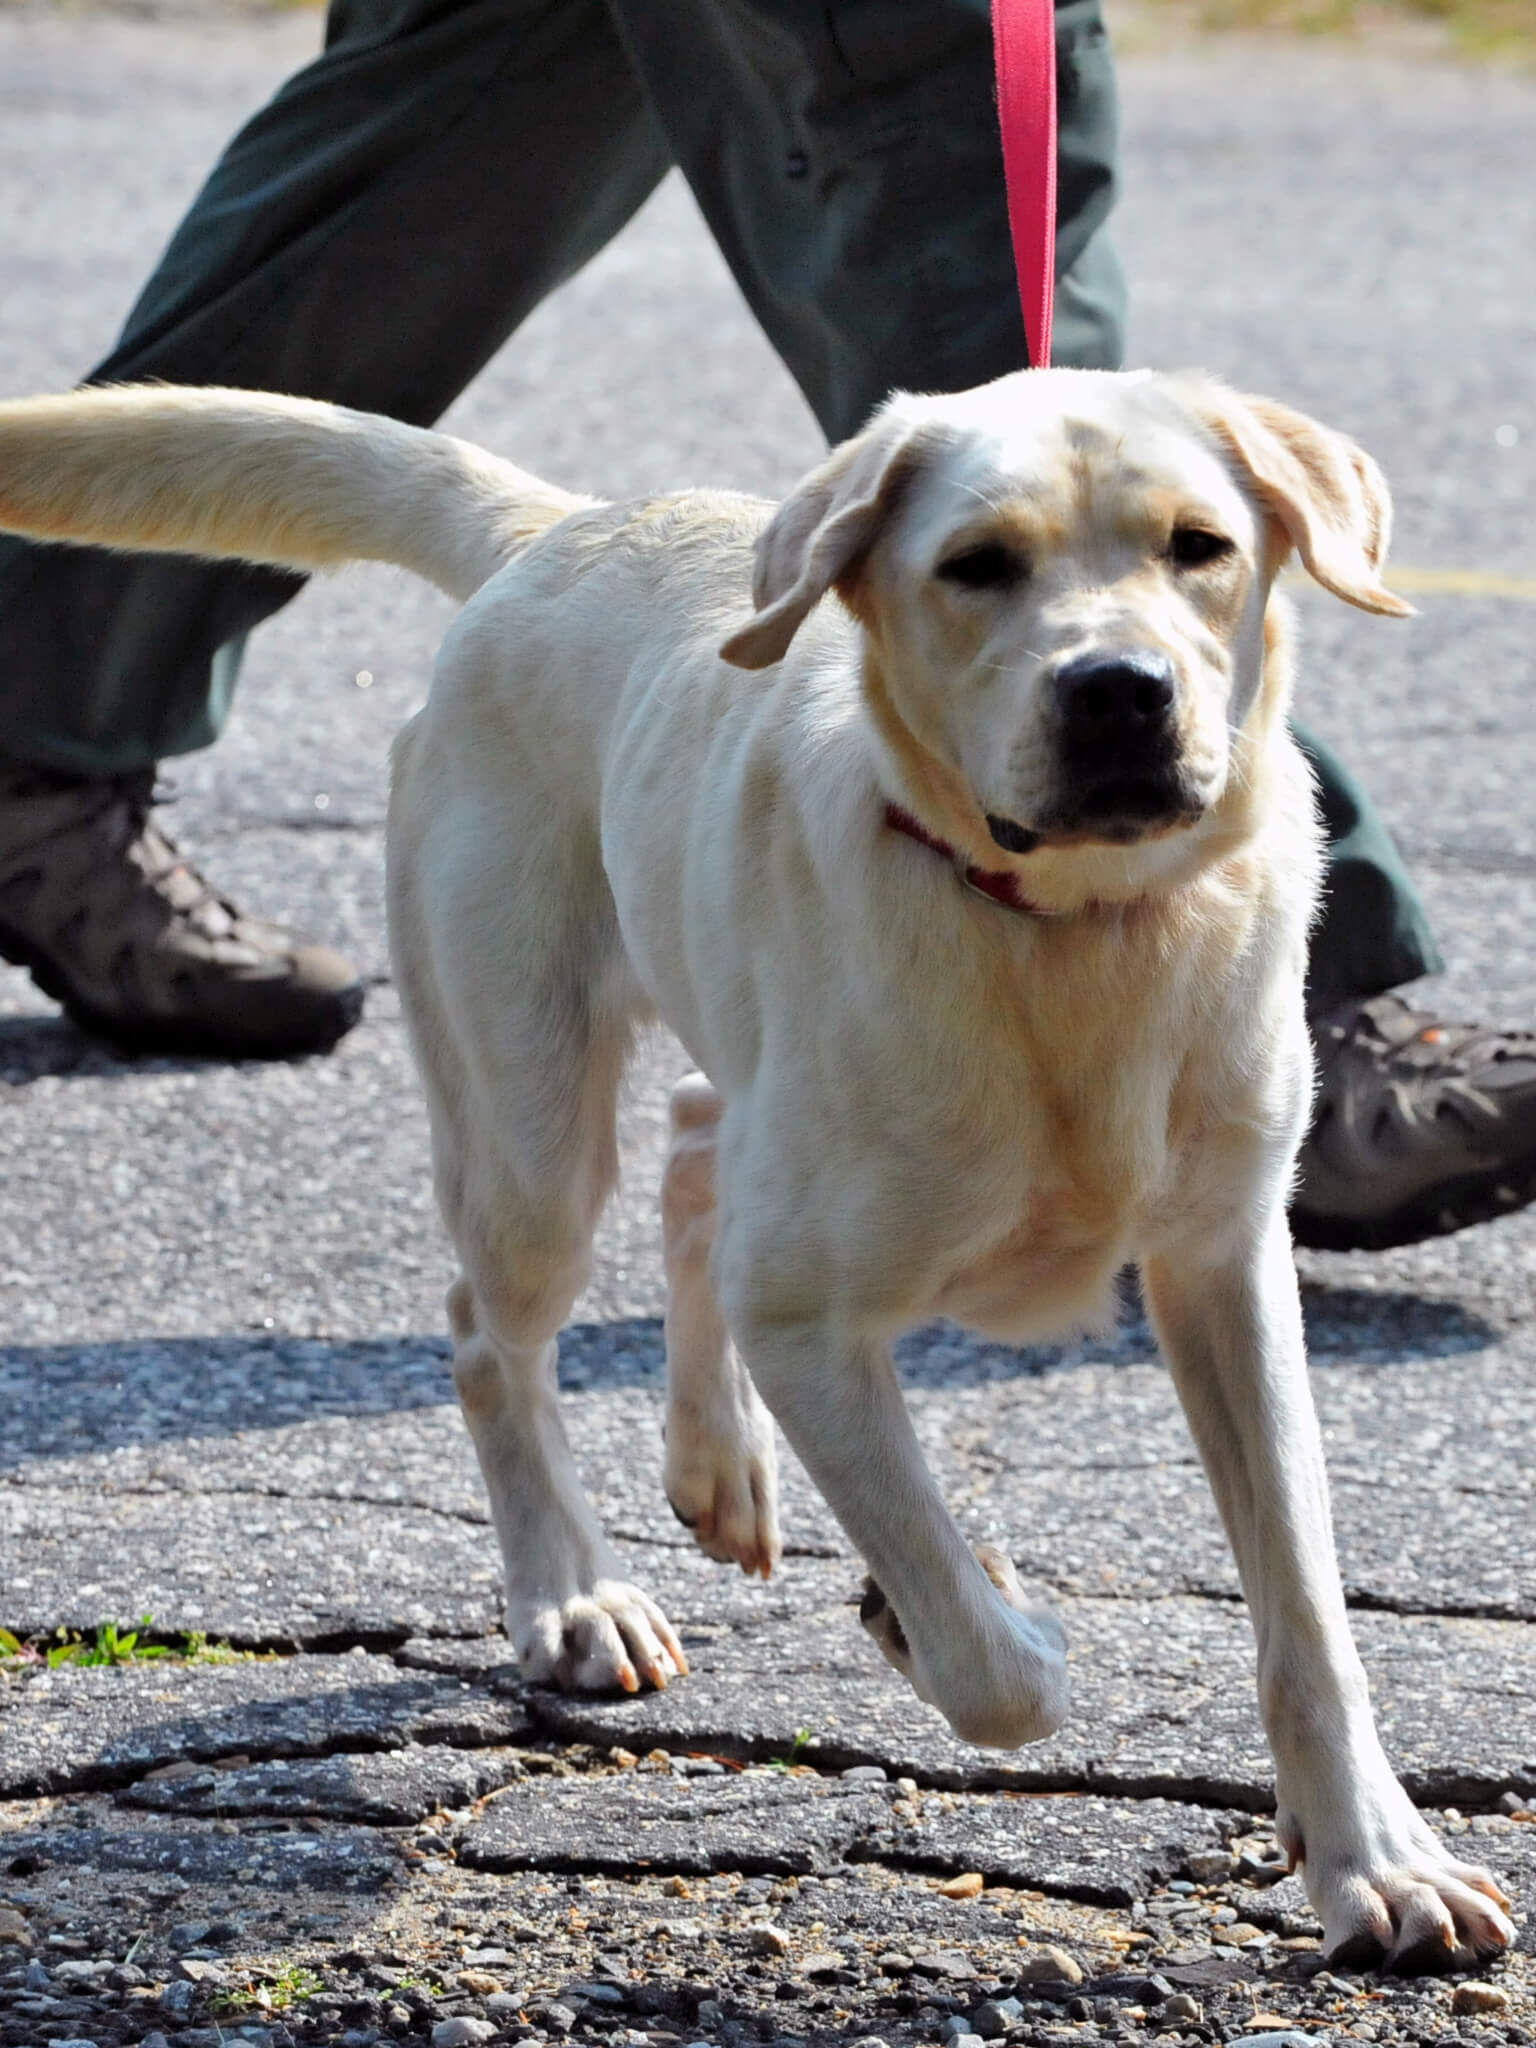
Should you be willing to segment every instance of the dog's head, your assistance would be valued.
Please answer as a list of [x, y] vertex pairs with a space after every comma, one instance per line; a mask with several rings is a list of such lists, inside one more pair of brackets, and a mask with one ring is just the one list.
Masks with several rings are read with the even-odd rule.
[[758, 543], [753, 618], [724, 644], [724, 658], [750, 669], [779, 661], [811, 608], [834, 588], [866, 630], [865, 692], [907, 799], [973, 859], [995, 868], [1064, 849], [1119, 849], [1114, 865], [1129, 887], [1169, 865], [1158, 849], [1200, 834], [1244, 771], [1236, 759], [1246, 725], [1277, 726], [1284, 708], [1285, 679], [1266, 678], [1266, 614], [1275, 573], [1294, 549], [1315, 579], [1352, 604], [1391, 616], [1411, 610], [1379, 581], [1391, 521], [1388, 491], [1374, 463], [1347, 439], [1274, 402], [1241, 396], [1200, 375], [1022, 372], [958, 397], [894, 397], [861, 434], [841, 446], [778, 508]]

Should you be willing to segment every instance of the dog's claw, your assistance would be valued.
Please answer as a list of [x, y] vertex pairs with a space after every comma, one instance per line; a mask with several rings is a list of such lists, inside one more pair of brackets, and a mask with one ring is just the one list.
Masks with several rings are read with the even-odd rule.
[[1401, 1827], [1379, 1833], [1367, 1853], [1352, 1852], [1346, 1835], [1324, 1817], [1311, 1820], [1305, 1841], [1294, 1816], [1283, 1817], [1279, 1833], [1306, 1880], [1308, 1893], [1325, 1927], [1325, 1957], [1332, 1967], [1361, 1971], [1378, 1970], [1404, 1976], [1440, 1974], [1467, 1969], [1510, 1945], [1516, 1932], [1502, 1910], [1503, 1894], [1489, 1873], [1478, 1866], [1461, 1863], [1429, 1831], [1401, 1794]]
[[558, 1606], [533, 1606], [519, 1611], [509, 1606], [508, 1627], [526, 1681], [572, 1691], [637, 1693], [646, 1685], [664, 1691], [671, 1677], [688, 1675], [688, 1661], [671, 1625], [655, 1602], [637, 1587], [618, 1579], [599, 1579], [591, 1590]]

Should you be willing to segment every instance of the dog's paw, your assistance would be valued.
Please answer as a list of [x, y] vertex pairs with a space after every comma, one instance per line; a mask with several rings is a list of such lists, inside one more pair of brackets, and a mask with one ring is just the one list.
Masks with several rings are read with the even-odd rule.
[[733, 1359], [734, 1370], [709, 1400], [673, 1399], [667, 1417], [664, 1489], [674, 1514], [710, 1558], [739, 1565], [744, 1572], [768, 1578], [783, 1554], [777, 1508], [776, 1460], [772, 1421], [743, 1368]]
[[867, 1577], [859, 1609], [861, 1623], [886, 1658], [908, 1681], [919, 1696], [939, 1709], [963, 1738], [989, 1746], [1012, 1747], [1043, 1738], [1059, 1727], [1066, 1714], [1065, 1630], [1050, 1610], [1029, 1604], [1010, 1557], [992, 1544], [976, 1545], [976, 1558], [1006, 1604], [1028, 1622], [1025, 1640], [1009, 1645], [1021, 1654], [1016, 1683], [987, 1686], [984, 1672], [967, 1674], [972, 1682], [950, 1696], [928, 1676], [913, 1649], [904, 1626], [875, 1579]]
[[589, 1591], [557, 1605], [529, 1601], [508, 1607], [507, 1625], [525, 1681], [566, 1690], [638, 1692], [644, 1684], [664, 1690], [671, 1678], [688, 1674], [686, 1655], [664, 1614], [648, 1594], [626, 1581], [598, 1579]]
[[1280, 1838], [1295, 1868], [1299, 1867], [1309, 1896], [1322, 1924], [1328, 1961], [1353, 1970], [1381, 1967], [1408, 1975], [1464, 1969], [1510, 1945], [1515, 1932], [1505, 1910], [1511, 1903], [1487, 1869], [1454, 1859], [1393, 1782], [1395, 1798], [1367, 1803], [1375, 1818], [1359, 1826], [1353, 1845], [1336, 1823], [1317, 1825], [1309, 1836], [1292, 1812], [1282, 1811], [1278, 1820]]

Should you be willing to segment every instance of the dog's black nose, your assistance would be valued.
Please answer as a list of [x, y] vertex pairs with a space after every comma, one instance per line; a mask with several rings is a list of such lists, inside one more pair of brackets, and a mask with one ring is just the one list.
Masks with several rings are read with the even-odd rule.
[[1069, 741], [1094, 749], [1132, 750], [1165, 736], [1177, 698], [1174, 666], [1166, 654], [1152, 649], [1133, 649], [1125, 652], [1084, 654], [1065, 664], [1055, 678], [1056, 703]]

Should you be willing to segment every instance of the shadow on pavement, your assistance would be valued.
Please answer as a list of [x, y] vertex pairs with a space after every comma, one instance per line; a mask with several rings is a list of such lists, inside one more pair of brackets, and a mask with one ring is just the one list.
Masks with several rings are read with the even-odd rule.
[[1405, 1291], [1339, 1287], [1303, 1281], [1302, 1302], [1310, 1357], [1313, 1363], [1406, 1363], [1436, 1358], [1462, 1356], [1489, 1348], [1501, 1339], [1503, 1331], [1457, 1301]]
[[133, 1055], [81, 1030], [63, 1013], [0, 1018], [0, 1086], [21, 1087], [48, 1078], [107, 1080], [133, 1079], [149, 1073], [200, 1071], [213, 1066], [240, 1064], [224, 1056], [166, 1055]]
[[[11, 1418], [0, 1449], [0, 1472], [41, 1457], [73, 1457], [120, 1448], [279, 1428], [325, 1417], [386, 1414], [456, 1406], [446, 1338], [435, 1336], [343, 1341], [271, 1335], [243, 1337], [172, 1338], [80, 1345], [0, 1347], [0, 1410]], [[1455, 1302], [1406, 1293], [1307, 1285], [1303, 1294], [1311, 1355], [1318, 1365], [1407, 1363], [1479, 1352], [1499, 1340], [1498, 1329]], [[1022, 1350], [991, 1343], [942, 1324], [914, 1333], [897, 1347], [901, 1377], [914, 1389], [973, 1386], [1094, 1366], [1147, 1364], [1157, 1359], [1150, 1331], [1133, 1306], [1124, 1324], [1106, 1338]], [[660, 1388], [664, 1367], [662, 1325], [653, 1319], [571, 1325], [561, 1336], [561, 1386], [570, 1393]]]

